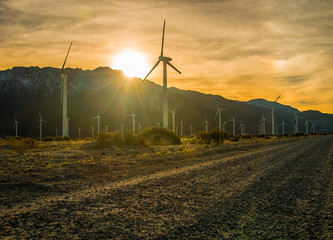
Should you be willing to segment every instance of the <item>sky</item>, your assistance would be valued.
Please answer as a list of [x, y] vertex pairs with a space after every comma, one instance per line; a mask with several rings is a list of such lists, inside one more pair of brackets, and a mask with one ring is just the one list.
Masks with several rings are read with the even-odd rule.
[[[217, 94], [229, 99], [243, 101], [258, 98], [262, 98], [273, 101], [281, 94], [280, 103], [292, 106], [300, 110], [318, 110], [325, 113], [333, 113], [333, 0], [184, 0], [180, 1], [176, 0], [102, 0], [98, 1], [80, 0], [0, 0], [0, 71], [17, 66], [61, 67], [69, 45], [72, 40], [73, 44], [66, 66], [85, 69], [94, 69], [100, 66], [113, 66], [113, 60], [123, 52], [131, 50], [139, 53], [146, 59], [149, 71], [158, 59], [160, 53], [163, 22], [166, 18], [164, 54], [173, 59], [171, 63], [183, 73], [179, 74], [168, 67], [168, 86], [211, 94]], [[148, 78], [155, 82], [162, 85], [162, 63]]]

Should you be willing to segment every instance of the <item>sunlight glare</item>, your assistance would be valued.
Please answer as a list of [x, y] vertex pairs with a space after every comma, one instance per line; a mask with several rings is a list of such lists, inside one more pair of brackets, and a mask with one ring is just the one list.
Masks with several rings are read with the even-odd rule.
[[131, 77], [135, 77], [144, 78], [145, 76], [149, 71], [148, 65], [146, 59], [143, 54], [135, 51], [129, 50], [127, 50], [113, 57], [111, 65], [112, 68], [115, 69], [123, 71], [126, 76]]

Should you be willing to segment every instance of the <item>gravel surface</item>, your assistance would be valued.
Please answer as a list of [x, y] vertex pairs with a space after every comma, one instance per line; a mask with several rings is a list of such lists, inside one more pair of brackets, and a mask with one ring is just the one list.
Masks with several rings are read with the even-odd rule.
[[[137, 153], [116, 162], [115, 158], [93, 166], [99, 177], [89, 174], [83, 178], [64, 178], [66, 188], [55, 188], [52, 181], [52, 190], [48, 189], [47, 184], [39, 187], [25, 189], [15, 201], [8, 195], [17, 196], [14, 190], [7, 191], [7, 197], [3, 195], [0, 203], [0, 238], [7, 239], [227, 239], [333, 239], [333, 136], [320, 136], [295, 140], [288, 140], [262, 144], [253, 144], [229, 147], [221, 146], [188, 151], [186, 155], [179, 152], [172, 155]], [[2, 180], [2, 186], [8, 186], [8, 181]], [[108, 153], [102, 154], [107, 159]], [[120, 175], [125, 171], [128, 175]], [[107, 169], [110, 173], [100, 169]]]

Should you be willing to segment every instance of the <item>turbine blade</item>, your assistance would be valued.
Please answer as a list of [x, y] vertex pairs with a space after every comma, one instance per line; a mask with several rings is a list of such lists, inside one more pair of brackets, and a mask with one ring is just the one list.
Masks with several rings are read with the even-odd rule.
[[169, 62], [167, 62], [167, 64], [180, 74], [181, 74], [181, 72]]
[[160, 62], [160, 60], [158, 60], [154, 66], [146, 76], [143, 80], [147, 80], [146, 79], [150, 74], [158, 65]]
[[280, 94], [275, 101], [276, 103], [277, 101], [281, 96]]
[[73, 42], [71, 42], [67, 53], [66, 56], [66, 57], [63, 64], [62, 68], [62, 72], [63, 72], [67, 59], [68, 55], [70, 51], [70, 49], [72, 45]]
[[165, 22], [166, 22], [164, 18], [163, 32], [162, 37], [161, 55], [162, 57], [163, 55], [164, 41], [165, 26]]

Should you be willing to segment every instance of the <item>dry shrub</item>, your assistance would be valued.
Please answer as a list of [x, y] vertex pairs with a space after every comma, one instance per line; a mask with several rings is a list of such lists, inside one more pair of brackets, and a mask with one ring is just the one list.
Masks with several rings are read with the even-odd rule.
[[11, 137], [7, 138], [7, 145], [8, 145], [10, 149], [15, 151], [22, 156], [24, 155], [24, 154], [27, 150], [38, 146], [38, 141], [32, 138], [28, 138], [24, 139], [20, 137]]
[[140, 135], [147, 145], [177, 145], [181, 144], [181, 137], [172, 131], [165, 128], [151, 127], [153, 128], [148, 128], [143, 131]]
[[219, 129], [220, 128], [216, 128], [211, 131], [207, 133], [206, 132], [202, 132], [198, 134], [195, 138], [198, 143], [210, 144], [211, 143], [223, 143], [225, 139], [227, 139], [230, 137], [229, 134], [224, 131]]

